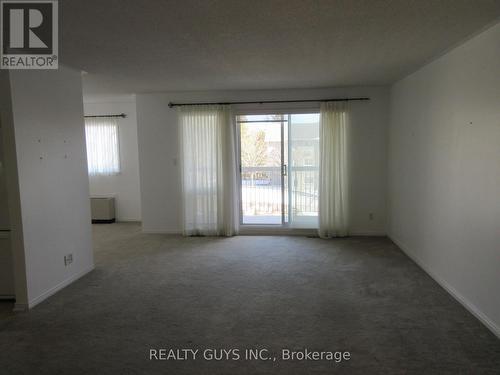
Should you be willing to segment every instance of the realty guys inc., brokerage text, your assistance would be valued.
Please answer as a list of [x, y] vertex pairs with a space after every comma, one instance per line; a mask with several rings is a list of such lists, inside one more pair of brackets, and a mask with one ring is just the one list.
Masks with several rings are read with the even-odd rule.
[[347, 351], [321, 351], [305, 349], [295, 350], [284, 348], [276, 352], [270, 350], [265, 348], [248, 348], [244, 349], [234, 348], [208, 348], [204, 349], [182, 348], [149, 348], [149, 360], [156, 361], [186, 361], [193, 360], [216, 361], [281, 361], [331, 361], [337, 363], [351, 360], [351, 353]]

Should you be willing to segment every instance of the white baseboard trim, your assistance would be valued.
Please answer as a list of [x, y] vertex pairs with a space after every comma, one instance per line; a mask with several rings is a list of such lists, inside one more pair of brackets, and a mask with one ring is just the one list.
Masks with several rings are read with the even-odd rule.
[[484, 325], [500, 339], [500, 327], [497, 325], [490, 319], [476, 306], [472, 303], [447, 282], [436, 274], [435, 272], [410, 251], [409, 247], [404, 244], [393, 236], [389, 234], [388, 237], [411, 259], [442, 287], [456, 300], [479, 320]]
[[177, 230], [165, 231], [167, 230], [142, 230], [142, 233], [147, 234], [155, 234], [174, 235], [181, 235], [182, 233], [181, 231]]
[[[247, 236], [250, 235], [263, 235], [261, 236], [270, 235], [272, 236], [281, 235], [314, 236], [318, 234], [316, 229], [282, 228], [276, 228], [253, 226], [242, 226], [239, 231], [239, 235]], [[354, 231], [349, 234], [349, 236], [363, 236], [384, 237], [388, 236], [386, 232], [378, 231]], [[142, 230], [142, 233], [147, 234], [181, 235], [182, 235], [182, 232], [178, 230]]]
[[353, 236], [364, 236], [383, 237], [387, 237], [387, 233], [383, 231], [353, 231], [348, 235]]
[[28, 304], [22, 303], [15, 303], [14, 307], [12, 311], [15, 312], [24, 312], [28, 310], [29, 310], [29, 308]]
[[28, 302], [27, 309], [31, 309], [49, 297], [53, 295], [57, 292], [75, 281], [93, 270], [94, 270], [95, 266], [93, 264], [92, 266], [69, 278], [65, 280], [53, 287], [44, 292], [40, 295], [32, 299]]
[[317, 229], [311, 228], [304, 228], [282, 227], [270, 226], [248, 225], [241, 225], [239, 229], [239, 235], [244, 236], [310, 236], [312, 237], [317, 236]]

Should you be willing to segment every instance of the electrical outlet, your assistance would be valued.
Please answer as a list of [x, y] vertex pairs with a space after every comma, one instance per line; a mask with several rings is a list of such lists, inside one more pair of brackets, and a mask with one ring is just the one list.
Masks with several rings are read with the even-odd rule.
[[370, 221], [372, 221], [374, 218], [374, 214], [373, 213], [369, 213], [369, 215], [368, 216]]
[[64, 262], [65, 266], [67, 266], [73, 262], [73, 259], [72, 254], [69, 254], [64, 256]]

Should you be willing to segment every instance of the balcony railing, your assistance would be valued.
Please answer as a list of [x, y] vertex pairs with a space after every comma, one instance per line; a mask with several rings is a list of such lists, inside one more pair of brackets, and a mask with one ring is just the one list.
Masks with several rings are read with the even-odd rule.
[[300, 166], [302, 167], [294, 167], [291, 171], [291, 202], [293, 215], [302, 216], [313, 216], [318, 214], [318, 197], [319, 169], [315, 167]]
[[[281, 167], [242, 167], [241, 175], [242, 199], [242, 204], [243, 216], [281, 216], [282, 208]], [[285, 212], [288, 212], [288, 198], [290, 194], [293, 215], [304, 215], [309, 216], [316, 215], [318, 211], [318, 168], [314, 167], [295, 167], [289, 171], [290, 177], [285, 175]]]

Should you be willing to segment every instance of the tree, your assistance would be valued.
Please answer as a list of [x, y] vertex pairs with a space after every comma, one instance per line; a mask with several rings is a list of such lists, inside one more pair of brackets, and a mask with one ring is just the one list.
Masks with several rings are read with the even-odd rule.
[[243, 123], [241, 126], [241, 161], [243, 167], [252, 167], [265, 166], [267, 159], [267, 146], [265, 140], [265, 133], [262, 129], [256, 132], [249, 131], [248, 125]]

